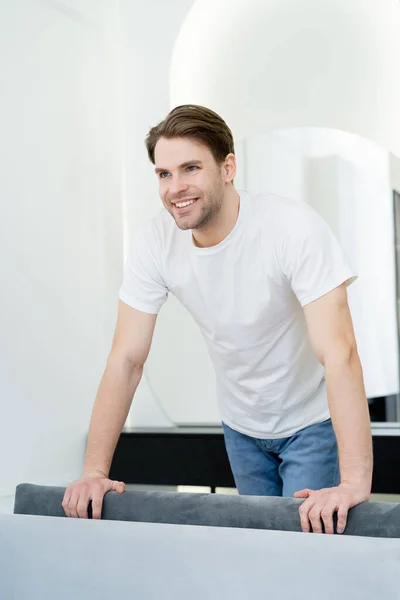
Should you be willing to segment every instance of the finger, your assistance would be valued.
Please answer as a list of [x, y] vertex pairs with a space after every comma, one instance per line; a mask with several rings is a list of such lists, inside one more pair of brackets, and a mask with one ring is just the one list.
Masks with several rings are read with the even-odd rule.
[[349, 508], [349, 504], [347, 503], [341, 503], [338, 509], [337, 531], [338, 534], [342, 534], [345, 530], [347, 523], [348, 512]]
[[77, 514], [79, 518], [87, 519], [88, 517], [88, 505], [90, 497], [88, 492], [81, 491], [77, 505]]
[[126, 488], [126, 486], [124, 482], [117, 481], [113, 481], [113, 485], [112, 489], [118, 493], [121, 494], [125, 492]]
[[312, 529], [313, 533], [321, 534], [322, 532], [322, 525], [321, 518], [322, 506], [319, 504], [315, 504], [311, 510], [309, 512], [308, 517], [311, 524]]
[[78, 518], [77, 507], [79, 499], [79, 492], [75, 491], [73, 491], [70, 499], [68, 505], [69, 516], [72, 518]]
[[310, 496], [310, 495], [313, 490], [307, 489], [303, 489], [303, 490], [295, 492], [294, 495], [295, 498], [306, 498]]
[[328, 534], [334, 534], [333, 515], [336, 510], [337, 510], [338, 506], [337, 502], [330, 502], [324, 506], [321, 512], [321, 518], [324, 525], [325, 533]]
[[71, 496], [71, 494], [68, 488], [67, 489], [64, 495], [62, 503], [62, 507], [66, 516], [69, 517], [70, 517], [69, 504]]
[[92, 501], [92, 518], [97, 520], [101, 519], [103, 501], [104, 495], [100, 492], [93, 496]]
[[309, 513], [310, 511], [313, 507], [315, 503], [311, 498], [309, 498], [303, 502], [299, 509], [300, 520], [301, 524], [301, 528], [303, 532], [310, 532], [310, 528]]

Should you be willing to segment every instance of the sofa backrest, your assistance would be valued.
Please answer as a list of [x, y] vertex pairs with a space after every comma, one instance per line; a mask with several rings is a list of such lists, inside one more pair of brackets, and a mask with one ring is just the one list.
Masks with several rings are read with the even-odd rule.
[[[111, 520], [161, 523], [261, 529], [301, 532], [298, 510], [302, 501], [298, 499], [275, 497], [237, 496], [210, 494], [194, 494], [156, 491], [128, 491], [122, 495], [112, 492], [106, 494], [103, 504], [102, 519]], [[400, 538], [400, 503], [366, 502], [349, 510], [348, 522], [345, 534], [349, 535], [390, 538]], [[24, 483], [17, 486], [14, 510], [14, 514], [23, 514], [65, 517], [61, 502], [66, 488], [34, 485]]]

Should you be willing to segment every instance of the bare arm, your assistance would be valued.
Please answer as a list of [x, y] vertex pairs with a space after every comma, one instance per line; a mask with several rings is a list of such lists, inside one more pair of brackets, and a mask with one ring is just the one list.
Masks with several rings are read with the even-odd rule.
[[[134, 394], [141, 379], [143, 368], [149, 352], [157, 316], [137, 311], [120, 301], [117, 322], [112, 347], [96, 398], [92, 413], [82, 479], [68, 487], [63, 503], [64, 509], [68, 516], [87, 516], [87, 505], [89, 500], [93, 499], [93, 507], [96, 511], [96, 517], [100, 517], [101, 509], [100, 494], [102, 502], [103, 494], [111, 489], [122, 492], [125, 486], [120, 482], [110, 482], [108, 475], [115, 447], [129, 411]], [[101, 489], [93, 490], [95, 485], [99, 487], [101, 481]]]
[[[348, 508], [369, 499], [372, 476], [372, 439], [368, 405], [365, 392], [361, 364], [359, 359], [347, 297], [346, 286], [342, 285], [304, 308], [310, 340], [317, 357], [325, 369], [329, 408], [338, 444], [341, 481], [340, 490], [347, 493], [346, 501], [339, 506], [334, 506], [341, 500], [333, 499], [322, 518], [337, 508], [339, 520], [338, 530], [344, 528]], [[328, 516], [328, 529], [331, 522]]]
[[102, 378], [94, 405], [89, 431], [85, 462], [83, 472], [87, 474], [98, 473], [108, 477], [109, 471], [115, 447], [129, 411], [134, 394], [141, 379], [144, 365], [149, 353], [157, 315], [146, 314], [133, 309], [120, 301], [117, 323], [112, 346], [104, 374]]
[[339, 451], [341, 482], [355, 485], [367, 495], [370, 493], [372, 473], [372, 443], [370, 421], [367, 401], [364, 386], [362, 368], [358, 354], [350, 312], [348, 305], [346, 287], [340, 286], [322, 298], [306, 306], [304, 310], [311, 343], [318, 359], [325, 368], [325, 372], [329, 406], [333, 425], [337, 439]]

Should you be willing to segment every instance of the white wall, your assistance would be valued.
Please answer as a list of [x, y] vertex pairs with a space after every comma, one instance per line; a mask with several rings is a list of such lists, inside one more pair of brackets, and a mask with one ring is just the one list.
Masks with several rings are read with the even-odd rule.
[[[175, 0], [172, 4], [161, 0], [152, 0], [137, 7], [136, 3], [129, 0], [120, 0], [121, 11], [124, 84], [125, 140], [124, 144], [125, 194], [125, 217], [126, 247], [130, 243], [139, 224], [161, 209], [154, 168], [148, 161], [144, 141], [149, 128], [163, 119], [169, 111], [169, 72], [171, 55], [176, 36], [194, 0]], [[170, 298], [159, 315], [151, 352], [145, 368], [145, 374], [135, 396], [129, 418], [129, 424], [136, 426], [166, 426], [175, 423], [219, 422], [215, 398], [214, 375], [204, 342], [193, 320], [174, 298]]]
[[306, 201], [307, 179], [307, 173], [306, 168], [307, 160], [301, 150], [291, 145], [277, 134], [272, 133], [267, 135], [254, 136], [245, 140], [245, 159], [246, 185], [251, 189], [258, 191], [264, 189], [272, 193], [296, 200]]
[[117, 289], [122, 275], [121, 212], [121, 149], [116, 47], [116, 3], [105, 0], [75, 2], [21, 0], [2, 4], [0, 22], [0, 70], [3, 76], [0, 118], [1, 146], [0, 196], [1, 200], [0, 239], [0, 269], [2, 288], [0, 299], [0, 414], [0, 497], [9, 496], [18, 482], [25, 481], [58, 485], [77, 477], [80, 471], [91, 409], [108, 350], [115, 316]]
[[390, 154], [389, 159], [390, 173], [391, 185], [396, 191], [400, 193], [400, 159], [392, 154]]
[[393, 206], [392, 192], [389, 180], [387, 153], [383, 149], [376, 147], [375, 161], [367, 166], [357, 165], [338, 156], [334, 157], [311, 159], [309, 167], [310, 183], [309, 201], [330, 224], [360, 278], [349, 289], [349, 299], [359, 351], [363, 367], [367, 395], [371, 398], [398, 393], [398, 356], [395, 275]]

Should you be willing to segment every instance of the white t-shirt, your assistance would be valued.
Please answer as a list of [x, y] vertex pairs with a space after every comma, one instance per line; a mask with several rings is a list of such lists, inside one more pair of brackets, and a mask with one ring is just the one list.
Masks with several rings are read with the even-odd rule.
[[310, 344], [302, 307], [327, 293], [344, 282], [351, 283], [356, 278], [338, 243], [325, 222], [309, 205], [265, 193], [255, 194], [240, 190], [240, 209], [235, 227], [221, 243], [213, 247], [199, 248], [194, 245], [191, 230], [181, 231], [167, 211], [148, 221], [137, 236], [127, 260], [120, 297], [123, 302], [140, 311], [157, 315], [170, 291], [187, 308], [198, 324], [206, 342], [216, 374], [218, 403], [222, 420], [233, 429], [253, 437], [268, 438], [289, 437], [302, 428], [329, 418], [324, 369], [318, 361]]

